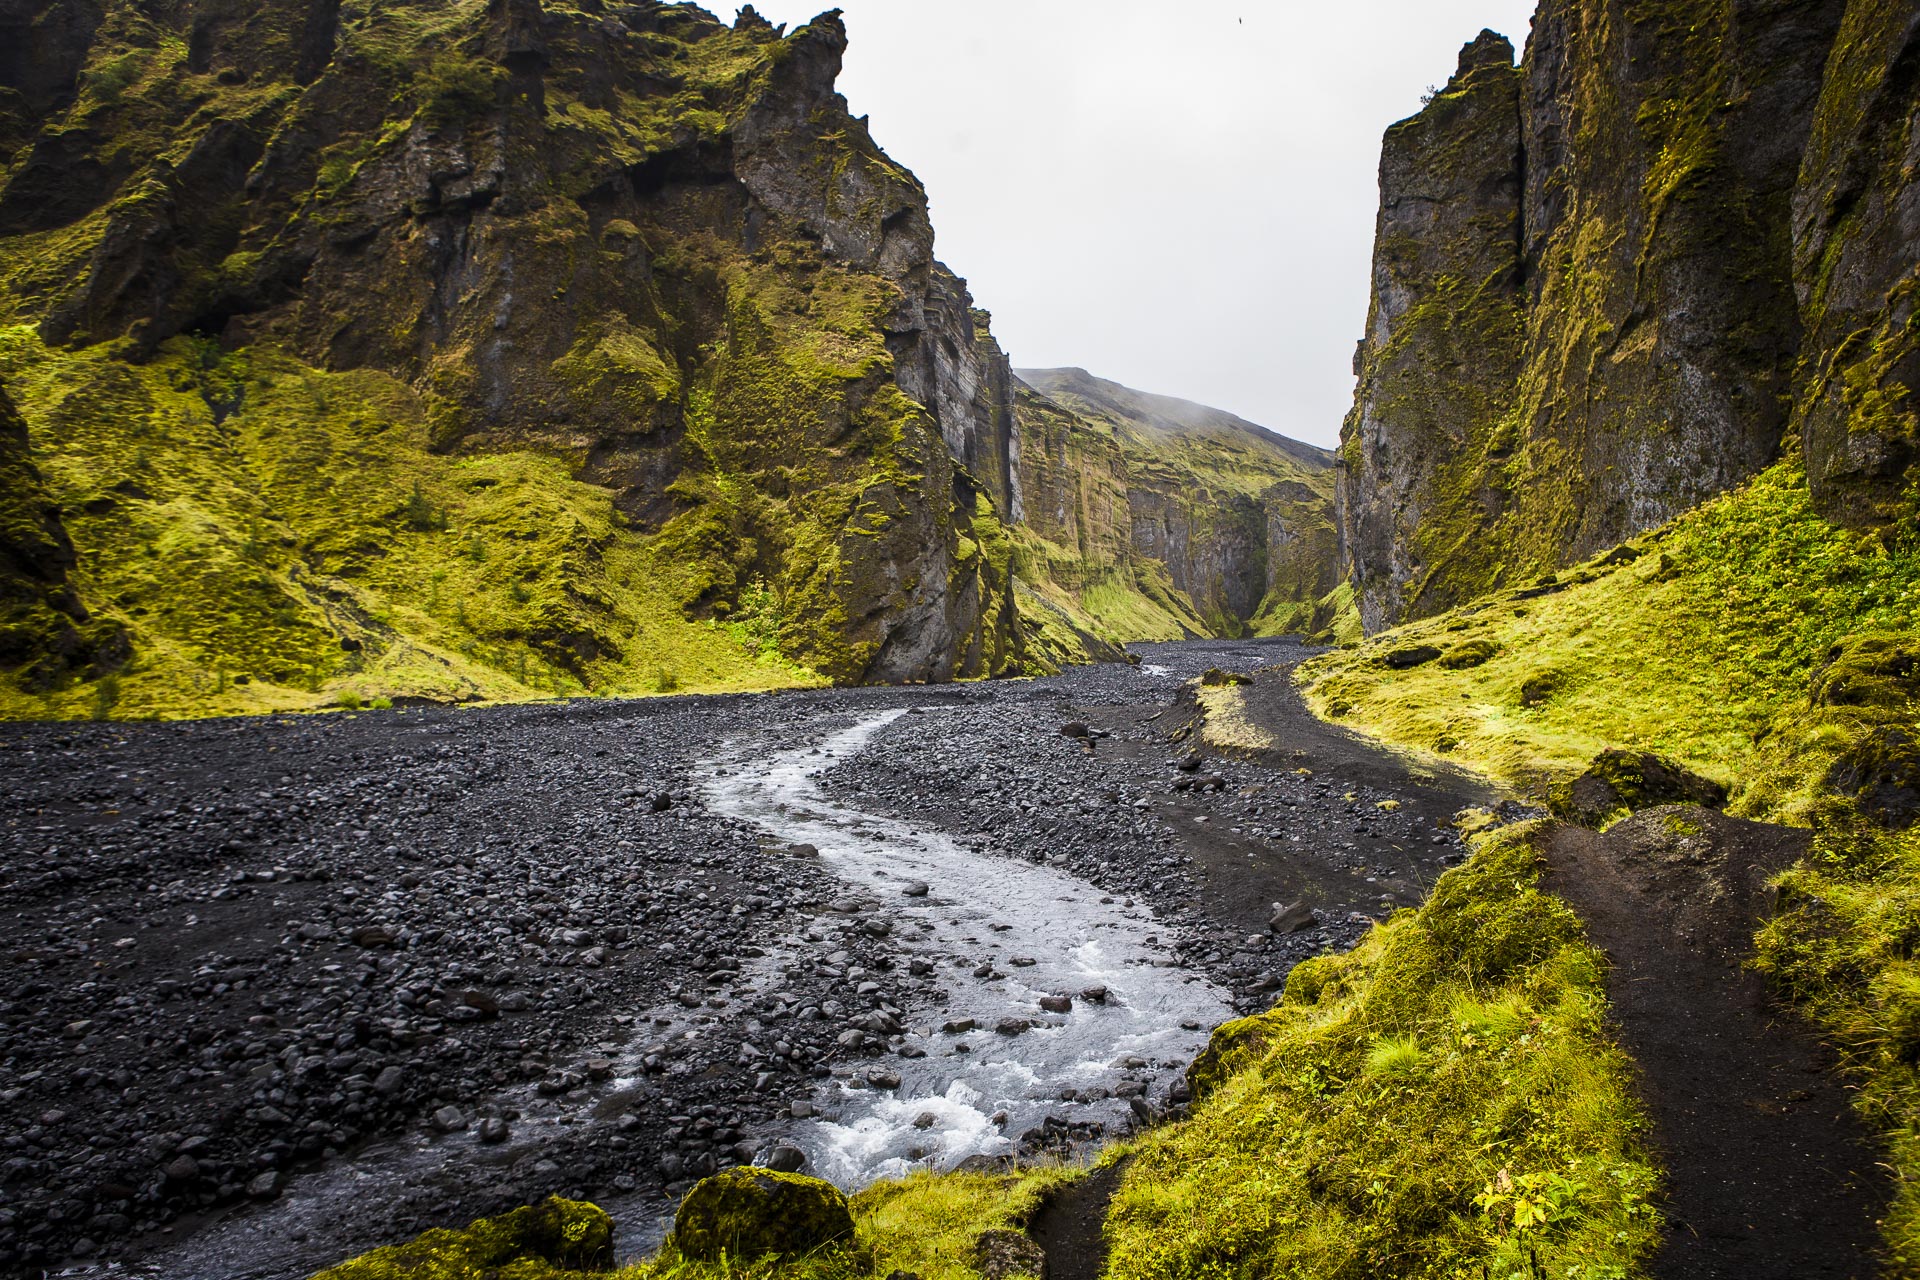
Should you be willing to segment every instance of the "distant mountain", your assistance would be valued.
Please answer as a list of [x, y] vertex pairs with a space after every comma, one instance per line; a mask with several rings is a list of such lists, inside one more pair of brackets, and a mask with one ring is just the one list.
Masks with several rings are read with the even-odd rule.
[[1142, 392], [1077, 368], [1017, 370], [1018, 484], [1012, 505], [1017, 540], [1046, 554], [1015, 555], [1016, 580], [1053, 587], [1050, 599], [1081, 612], [1078, 621], [1106, 638], [1128, 640], [1211, 633], [1224, 635], [1332, 632], [1345, 615], [1337, 577], [1338, 550], [1333, 503], [1334, 457], [1329, 451], [1285, 437], [1230, 413], [1176, 398]]
[[1309, 467], [1323, 470], [1335, 464], [1332, 451], [1297, 440], [1223, 410], [1179, 398], [1142, 391], [1094, 375], [1079, 367], [1014, 370], [1016, 376], [1039, 392], [1087, 416], [1131, 424], [1147, 431], [1182, 434], [1251, 435], [1264, 444], [1276, 444], [1280, 451]]

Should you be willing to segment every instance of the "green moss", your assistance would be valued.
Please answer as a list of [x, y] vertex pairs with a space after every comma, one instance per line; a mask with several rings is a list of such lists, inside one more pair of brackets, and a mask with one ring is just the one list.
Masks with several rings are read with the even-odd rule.
[[409, 1243], [380, 1249], [319, 1273], [313, 1280], [467, 1280], [484, 1275], [494, 1280], [562, 1280], [610, 1270], [612, 1259], [612, 1222], [606, 1213], [594, 1205], [555, 1197], [540, 1205], [523, 1207], [495, 1218], [475, 1220], [466, 1230], [430, 1230]]
[[[1828, 525], [1812, 510], [1799, 466], [1788, 460], [1733, 493], [1696, 509], [1620, 555], [1603, 556], [1558, 584], [1506, 592], [1376, 637], [1363, 648], [1318, 659], [1301, 672], [1312, 706], [1345, 703], [1343, 722], [1407, 746], [1432, 751], [1447, 739], [1447, 754], [1537, 799], [1584, 771], [1604, 749], [1652, 751], [1730, 786], [1732, 812], [1795, 819], [1816, 802], [1826, 770], [1867, 723], [1884, 721], [1887, 707], [1809, 704], [1818, 699], [1900, 700], [1898, 675], [1920, 605], [1920, 547], [1871, 539]], [[1490, 645], [1498, 651], [1477, 666], [1455, 671], [1440, 663], [1396, 673], [1374, 660], [1390, 647]]]
[[[430, 453], [422, 401], [383, 374], [326, 374], [264, 348], [207, 366], [208, 349], [178, 341], [146, 365], [126, 365], [101, 348], [54, 351], [19, 327], [0, 334], [0, 376], [17, 390], [51, 500], [67, 517], [78, 559], [69, 581], [99, 625], [122, 628], [133, 646], [113, 715], [131, 717], [329, 707], [343, 695], [473, 701], [592, 693], [650, 693], [662, 668], [689, 689], [768, 688], [820, 680], [753, 639], [748, 644], [686, 616], [654, 569], [652, 543], [619, 520], [610, 491], [574, 480], [562, 462], [525, 451], [453, 460]], [[0, 716], [92, 715], [94, 693], [72, 675], [34, 693], [13, 680], [0, 695]]]
[[688, 1193], [677, 1211], [670, 1247], [679, 1257], [696, 1262], [723, 1263], [730, 1258], [749, 1263], [771, 1255], [787, 1258], [802, 1258], [853, 1245], [854, 1225], [846, 1197], [829, 1183], [804, 1175], [743, 1166], [705, 1178]]
[[1235, 1275], [1440, 1277], [1531, 1274], [1532, 1257], [1552, 1275], [1623, 1276], [1635, 1273], [1659, 1241], [1659, 1221], [1649, 1202], [1656, 1182], [1629, 1064], [1605, 1032], [1601, 963], [1568, 907], [1538, 890], [1540, 828], [1534, 824], [1482, 840], [1470, 862], [1442, 877], [1428, 903], [1373, 930], [1354, 952], [1299, 964], [1274, 1010], [1222, 1026], [1190, 1074], [1199, 1097], [1190, 1120], [1154, 1130], [1138, 1142], [1107, 1227], [1115, 1279]]

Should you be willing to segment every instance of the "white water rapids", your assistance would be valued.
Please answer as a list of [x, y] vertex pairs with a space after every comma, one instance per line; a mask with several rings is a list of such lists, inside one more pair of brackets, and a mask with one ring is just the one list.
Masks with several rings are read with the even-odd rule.
[[[740, 746], [705, 779], [705, 803], [712, 812], [751, 822], [785, 843], [810, 844], [853, 891], [878, 900], [903, 959], [927, 959], [950, 998], [938, 1007], [906, 1009], [907, 1042], [925, 1057], [886, 1056], [871, 1064], [900, 1074], [898, 1089], [862, 1087], [864, 1070], [834, 1085], [821, 1119], [796, 1126], [790, 1138], [808, 1155], [809, 1171], [850, 1189], [923, 1163], [945, 1168], [973, 1154], [1009, 1154], [1021, 1133], [1047, 1116], [1112, 1123], [1129, 1113], [1125, 1101], [1107, 1095], [1126, 1078], [1165, 1077], [1203, 1047], [1210, 1027], [1232, 1014], [1224, 992], [1194, 972], [1178, 967], [1155, 915], [1062, 872], [973, 851], [945, 833], [863, 812], [825, 793], [818, 776], [861, 751], [903, 710], [871, 715], [815, 744], [776, 753]], [[1071, 1012], [1043, 1013], [1041, 996], [1071, 995]], [[1001, 1018], [1028, 1019], [1033, 1027], [1019, 1035], [995, 1034]], [[975, 1030], [948, 1035], [941, 1026], [968, 1018], [979, 1024]], [[1105, 1002], [1085, 1000], [1081, 991], [1105, 986]], [[1094, 1095], [1091, 1101], [1061, 1102], [1066, 1090]], [[903, 894], [913, 881], [930, 887], [922, 898]], [[974, 970], [990, 960], [995, 976], [975, 977]], [[936, 733], [938, 711], [925, 720]]]

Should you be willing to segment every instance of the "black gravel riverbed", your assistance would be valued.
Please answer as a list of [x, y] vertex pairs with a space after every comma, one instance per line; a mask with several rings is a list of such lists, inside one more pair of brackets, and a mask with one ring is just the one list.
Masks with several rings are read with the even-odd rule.
[[[1242, 1011], [1265, 1006], [1297, 958], [1351, 942], [1369, 919], [1416, 900], [1457, 849], [1442, 822], [1486, 795], [1465, 779], [1425, 775], [1305, 716], [1280, 670], [1253, 686], [1264, 724], [1281, 742], [1258, 761], [1225, 760], [1170, 740], [1182, 681], [1213, 665], [1244, 671], [1299, 659], [1288, 643], [1200, 641], [1142, 648], [1142, 665], [1081, 668], [1049, 680], [467, 710], [435, 709], [167, 724], [0, 727], [0, 942], [9, 961], [0, 994], [0, 1271], [293, 1278], [370, 1246], [561, 1192], [607, 1204], [636, 1248], [690, 1180], [739, 1160], [796, 1160], [787, 1139], [845, 1083], [899, 1089], [897, 1063], [924, 1055], [915, 1027], [947, 999], [940, 970], [915, 957], [882, 902], [852, 894], [830, 864], [748, 822], [708, 812], [701, 788], [721, 745], [794, 749], [885, 709], [909, 708], [822, 782], [839, 803], [951, 835], [969, 850], [1064, 872], [1096, 897], [1152, 913], [1166, 960], [1222, 987]], [[1122, 1058], [1113, 1091], [1145, 1117], [1179, 1101], [1178, 1063]], [[1026, 1151], [1099, 1136], [1063, 1119], [1017, 1136]], [[1301, 905], [1280, 932], [1267, 928], [1274, 902]]]

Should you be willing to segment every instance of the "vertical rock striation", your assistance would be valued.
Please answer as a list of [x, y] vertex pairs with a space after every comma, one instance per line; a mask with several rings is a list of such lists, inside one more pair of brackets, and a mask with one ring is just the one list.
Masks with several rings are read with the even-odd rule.
[[1920, 448], [1915, 396], [1920, 392], [1920, 321], [1916, 320], [1916, 293], [1920, 291], [1920, 56], [1920, 6], [1856, 1], [1850, 4], [1832, 51], [1792, 207], [1794, 264], [1805, 339], [1794, 413], [1815, 505], [1829, 520], [1858, 527], [1882, 523], [1901, 513], [1899, 501]]
[[1387, 133], [1371, 319], [1359, 356], [1360, 385], [1341, 448], [1344, 555], [1371, 630], [1582, 558], [1740, 483], [1776, 458], [1795, 424], [1824, 510], [1836, 518], [1866, 520], [1899, 489], [1913, 432], [1904, 401], [1911, 341], [1900, 299], [1914, 268], [1909, 200], [1914, 7], [1829, 0], [1541, 0], [1522, 67], [1506, 68], [1499, 39], [1486, 32], [1463, 52], [1460, 72], [1420, 114]]
[[1511, 414], [1522, 339], [1521, 193], [1521, 81], [1508, 40], [1485, 31], [1462, 51], [1456, 73], [1420, 114], [1390, 128], [1383, 143], [1369, 323], [1355, 358], [1360, 387], [1339, 448], [1339, 515], [1363, 624], [1373, 630], [1412, 611], [1445, 608], [1465, 576], [1461, 563], [1486, 553], [1473, 535], [1500, 513], [1506, 495], [1488, 476], [1514, 448]]

